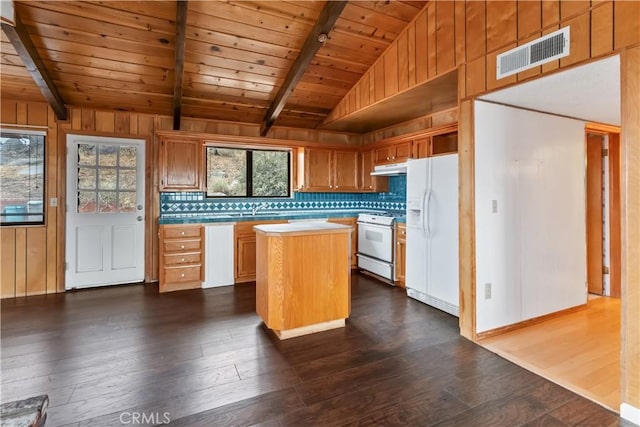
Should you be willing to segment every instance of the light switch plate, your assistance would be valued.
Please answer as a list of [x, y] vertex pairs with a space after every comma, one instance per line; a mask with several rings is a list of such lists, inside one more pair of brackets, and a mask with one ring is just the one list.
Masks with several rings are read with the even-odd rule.
[[492, 284], [490, 283], [485, 283], [484, 295], [485, 299], [491, 299], [492, 295]]
[[52, 197], [51, 199], [50, 197], [50, 207], [57, 207], [58, 205], [58, 199], [56, 197]]
[[498, 209], [498, 204], [496, 199], [492, 200], [492, 213], [497, 213]]

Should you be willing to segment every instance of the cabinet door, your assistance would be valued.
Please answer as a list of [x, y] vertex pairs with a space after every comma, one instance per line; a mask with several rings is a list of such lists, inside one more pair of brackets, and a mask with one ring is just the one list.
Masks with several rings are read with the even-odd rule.
[[392, 155], [393, 148], [390, 146], [384, 146], [386, 147], [382, 147], [375, 149], [375, 164], [379, 164], [390, 163], [392, 162], [393, 153]]
[[197, 140], [167, 139], [161, 141], [160, 164], [160, 191], [170, 190], [179, 191], [183, 191], [187, 190], [198, 191], [202, 190], [201, 167], [203, 160], [203, 155], [201, 141]]
[[248, 234], [246, 235], [237, 236], [236, 243], [236, 261], [235, 282], [237, 283], [241, 282], [254, 281], [256, 277], [256, 237], [254, 232], [253, 235]]
[[375, 152], [371, 149], [370, 151], [366, 151], [361, 154], [361, 164], [360, 171], [361, 177], [359, 190], [365, 192], [384, 192], [388, 191], [388, 177], [371, 176], [370, 174], [373, 169]]
[[432, 138], [432, 154], [433, 156], [452, 153], [457, 153], [458, 147], [457, 132], [448, 133], [439, 135], [434, 135]]
[[359, 175], [358, 158], [358, 151], [344, 151], [336, 150], [334, 153], [334, 163], [333, 161], [334, 171], [333, 190], [343, 192], [352, 192], [358, 190], [358, 179]]
[[394, 152], [392, 156], [392, 162], [402, 162], [406, 160], [411, 157], [411, 140], [406, 142], [400, 143], [394, 145]]
[[333, 159], [333, 150], [312, 148], [305, 149], [304, 166], [305, 178], [304, 189], [307, 191], [332, 191], [333, 187], [333, 171], [332, 167]]
[[415, 140], [413, 146], [413, 158], [424, 158], [428, 157], [429, 153], [429, 146], [431, 138], [429, 137], [426, 137]]

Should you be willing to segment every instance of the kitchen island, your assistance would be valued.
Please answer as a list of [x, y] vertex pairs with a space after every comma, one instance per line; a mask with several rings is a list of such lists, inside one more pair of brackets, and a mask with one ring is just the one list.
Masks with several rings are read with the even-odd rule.
[[256, 310], [266, 325], [281, 339], [342, 327], [350, 313], [351, 226], [324, 222], [301, 222], [299, 223], [258, 225], [254, 227], [256, 234]]

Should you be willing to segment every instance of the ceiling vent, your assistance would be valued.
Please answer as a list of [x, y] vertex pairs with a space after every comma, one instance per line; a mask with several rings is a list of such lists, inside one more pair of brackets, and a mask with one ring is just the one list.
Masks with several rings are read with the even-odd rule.
[[497, 56], [497, 80], [517, 73], [569, 55], [570, 49], [569, 26], [503, 53]]

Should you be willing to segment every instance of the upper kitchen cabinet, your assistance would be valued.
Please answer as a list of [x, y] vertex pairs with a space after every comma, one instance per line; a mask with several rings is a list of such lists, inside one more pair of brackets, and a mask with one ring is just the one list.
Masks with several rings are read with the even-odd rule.
[[358, 152], [353, 150], [340, 150], [308, 147], [310, 148], [300, 148], [298, 152], [298, 191], [309, 192], [349, 192], [358, 191], [358, 180], [359, 176], [358, 157]]
[[388, 191], [388, 177], [374, 176], [370, 176], [374, 168], [374, 160], [375, 150], [369, 150], [361, 153], [360, 173], [361, 177], [359, 190], [365, 192], [384, 192]]
[[203, 187], [202, 170], [202, 165], [204, 156], [201, 139], [175, 138], [162, 138], [160, 141], [159, 169], [160, 173], [160, 191], [202, 191]]
[[383, 146], [375, 149], [375, 164], [396, 163], [400, 163], [404, 162], [411, 157], [411, 141], [405, 141]]
[[440, 155], [444, 154], [457, 153], [458, 149], [458, 134], [456, 130], [455, 132], [451, 132], [432, 136], [431, 153], [432, 156]]

